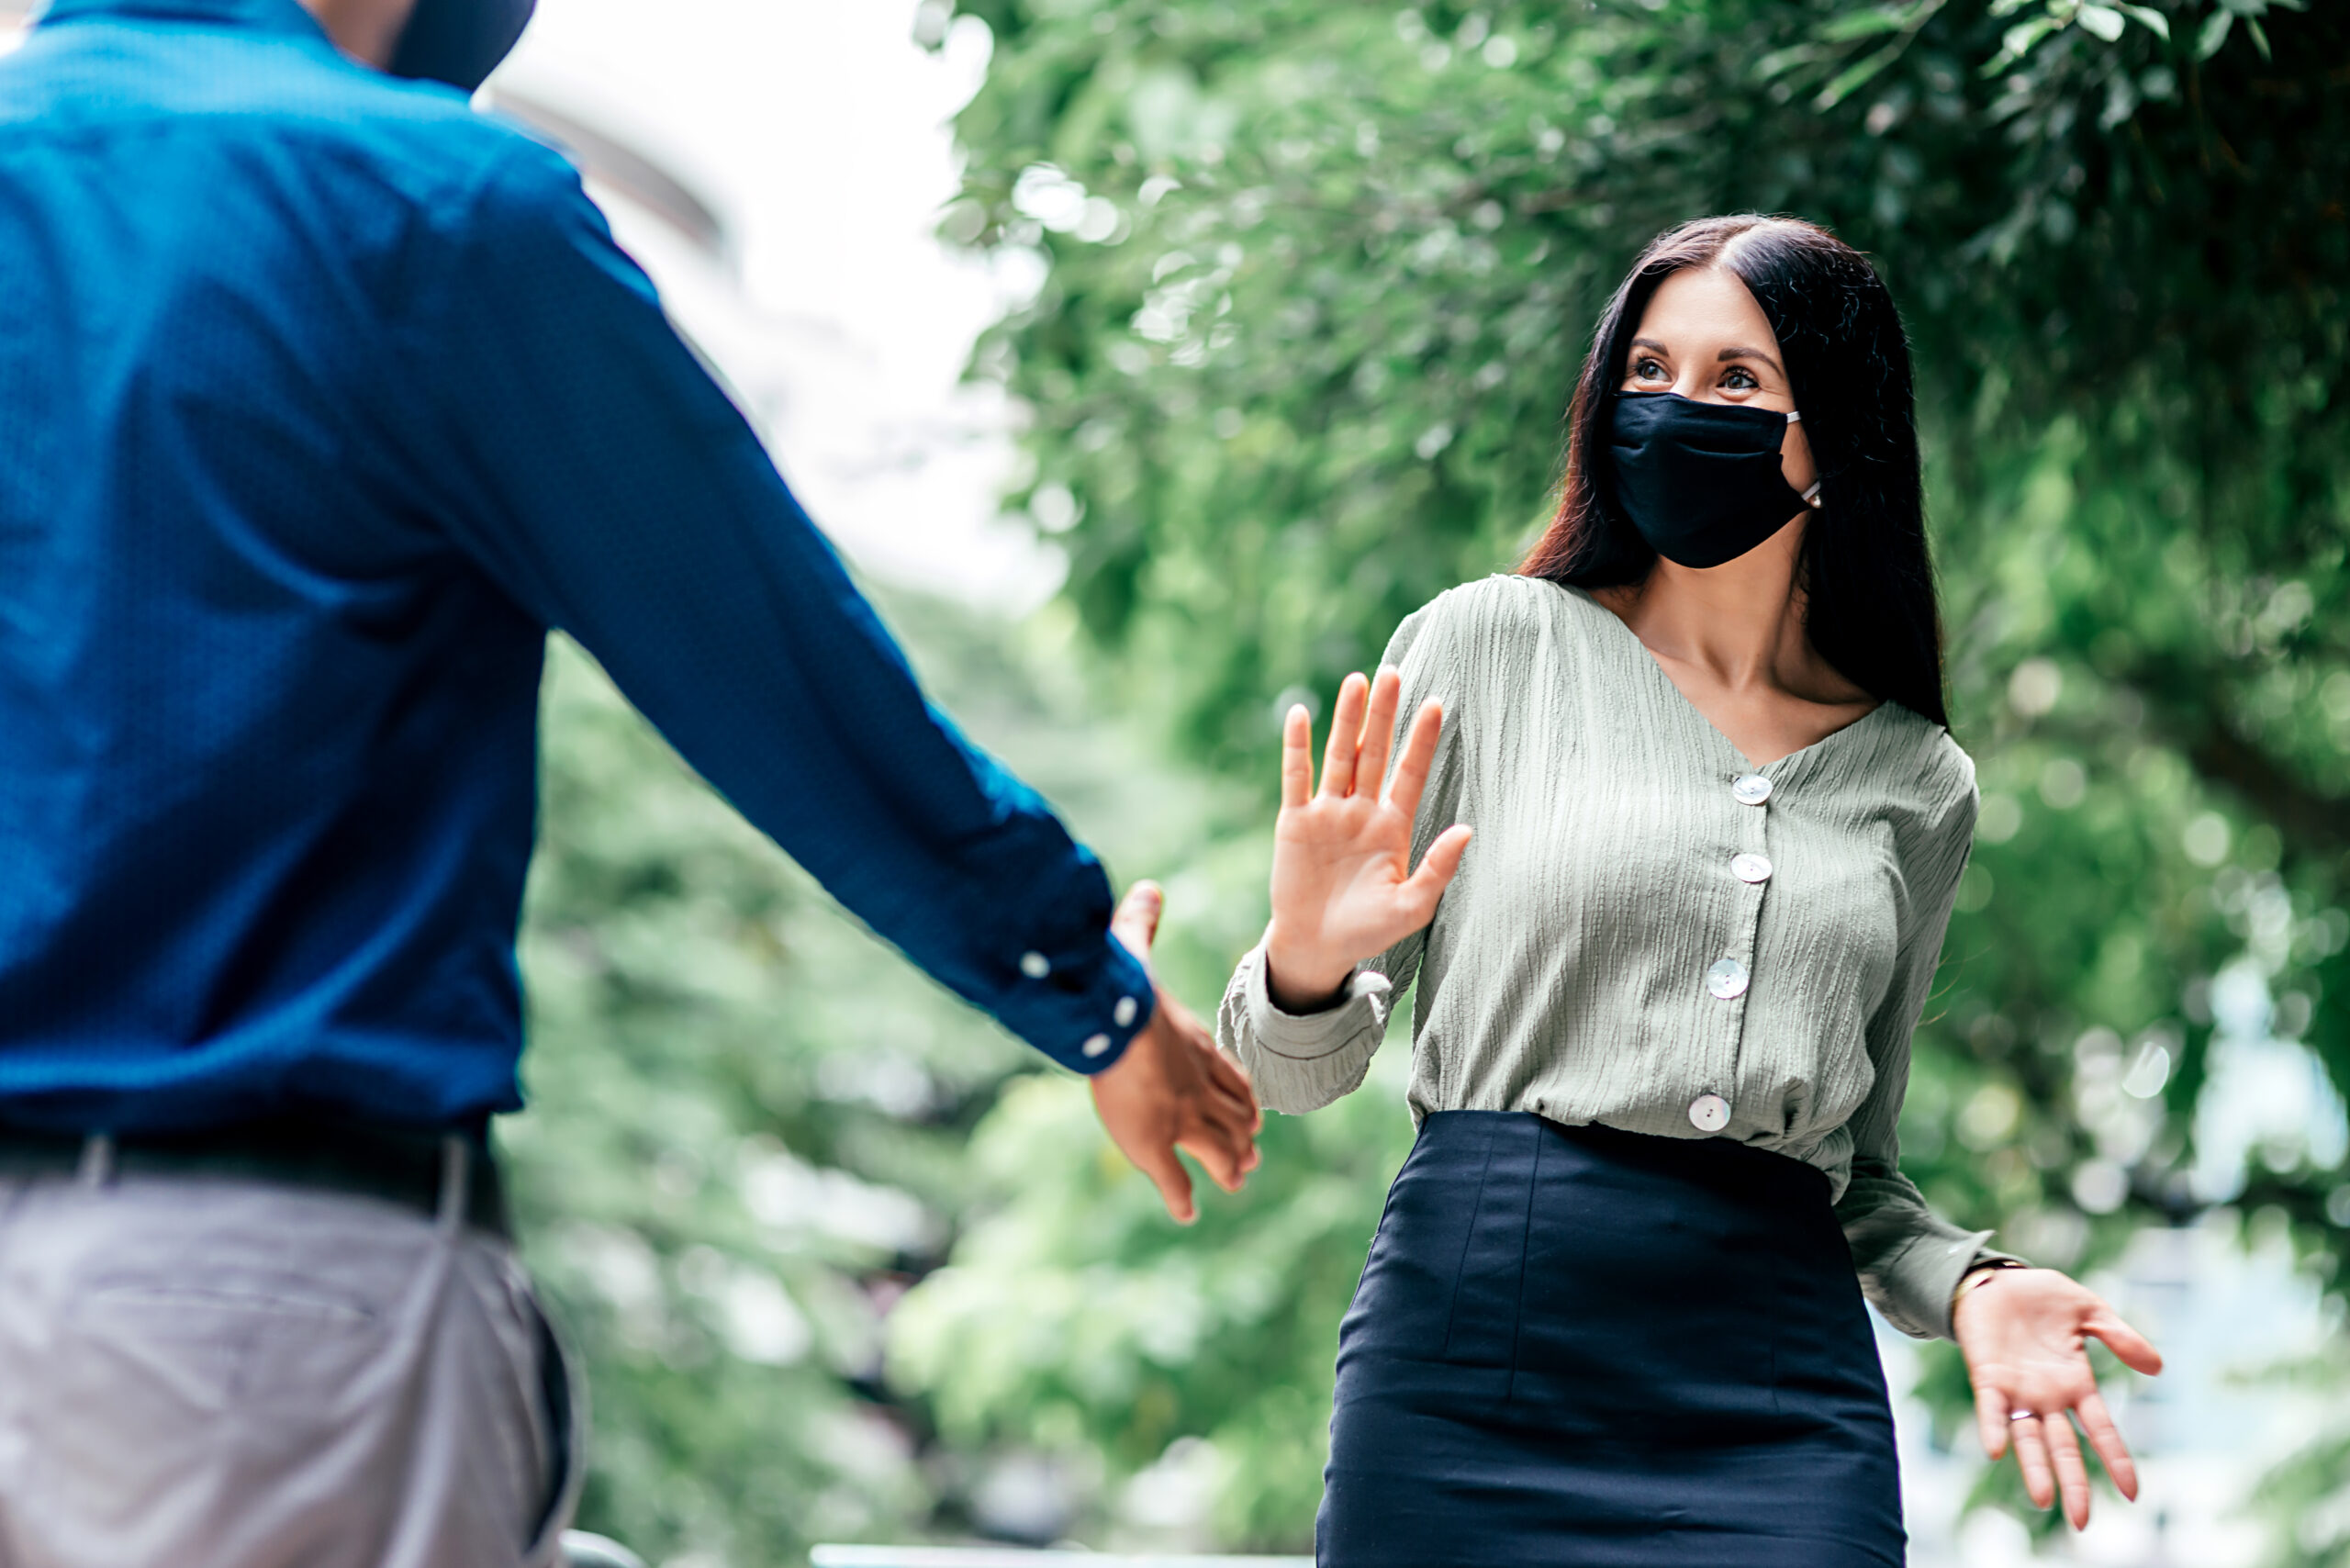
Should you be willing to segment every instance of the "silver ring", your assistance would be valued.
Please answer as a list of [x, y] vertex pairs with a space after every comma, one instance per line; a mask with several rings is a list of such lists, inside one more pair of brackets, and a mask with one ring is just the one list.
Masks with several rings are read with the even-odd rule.
[[2035, 1412], [2026, 1410], [2010, 1413], [2008, 1418], [2012, 1422], [2038, 1418]]

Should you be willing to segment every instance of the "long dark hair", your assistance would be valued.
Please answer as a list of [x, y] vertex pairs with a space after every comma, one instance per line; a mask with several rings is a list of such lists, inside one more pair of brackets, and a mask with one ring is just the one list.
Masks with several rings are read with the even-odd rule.
[[1820, 507], [1808, 520], [1797, 571], [1810, 641], [1818, 655], [1855, 685], [1947, 726], [1939, 617], [1924, 518], [1911, 372], [1905, 333], [1889, 293], [1864, 257], [1825, 230], [1802, 220], [1750, 214], [1696, 219], [1664, 233], [1644, 251], [1601, 315], [1570, 407], [1562, 497], [1554, 521], [1519, 566], [1520, 574], [1592, 589], [1639, 583], [1647, 577], [1657, 557], [1612, 500], [1605, 461], [1613, 399], [1623, 380], [1630, 342], [1651, 298], [1666, 276], [1686, 268], [1719, 265], [1744, 282], [1775, 333], [1821, 481]]

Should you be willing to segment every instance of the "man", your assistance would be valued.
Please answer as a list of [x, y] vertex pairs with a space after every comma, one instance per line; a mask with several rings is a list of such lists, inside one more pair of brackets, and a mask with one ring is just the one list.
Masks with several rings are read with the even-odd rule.
[[520, 1008], [511, 940], [532, 827], [535, 696], [546, 629], [575, 633], [703, 775], [913, 961], [1091, 1082], [1108, 1131], [1188, 1219], [1181, 1146], [1229, 1189], [1255, 1160], [1248, 1086], [1143, 969], [1158, 895], [1130, 898], [1114, 939], [1107, 879], [1037, 799], [928, 709], [896, 649], [554, 153], [469, 111], [465, 94], [387, 74], [476, 86], [521, 30], [528, 0], [57, 0], [0, 74], [0, 1568], [325, 1568], [547, 1562], [578, 1470], [556, 1360], [505, 1238], [486, 1123], [515, 1107]]

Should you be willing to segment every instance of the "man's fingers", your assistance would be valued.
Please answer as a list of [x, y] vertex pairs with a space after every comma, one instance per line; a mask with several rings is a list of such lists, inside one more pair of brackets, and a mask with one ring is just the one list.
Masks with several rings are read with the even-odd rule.
[[1416, 713], [1387, 795], [1388, 802], [1408, 818], [1416, 816], [1440, 736], [1443, 713], [1440, 702], [1430, 699]]
[[1311, 717], [1304, 704], [1292, 704], [1284, 718], [1281, 783], [1281, 805], [1285, 808], [1305, 806], [1312, 793]]
[[1163, 890], [1154, 882], [1145, 880], [1135, 883], [1120, 902], [1111, 923], [1112, 933], [1128, 951], [1147, 966], [1162, 913], [1164, 899]]
[[2152, 1375], [2161, 1372], [2163, 1361], [2159, 1351], [2144, 1338], [2100, 1303], [2099, 1308], [2084, 1326], [2085, 1331], [2102, 1340], [2124, 1364], [2143, 1374]]
[[1211, 1058], [1203, 1076], [1203, 1090], [1179, 1112], [1178, 1145], [1191, 1152], [1215, 1182], [1228, 1192], [1238, 1192], [1248, 1172], [1258, 1164], [1254, 1140], [1260, 1118], [1252, 1095], [1246, 1092], [1246, 1078], [1237, 1078], [1242, 1092], [1235, 1093], [1227, 1087], [1237, 1075], [1219, 1074], [1217, 1067], [1228, 1067], [1210, 1046], [1203, 1053]]
[[1340, 689], [1326, 742], [1320, 793], [1326, 798], [1344, 798], [1353, 790], [1369, 684], [1360, 673], [1348, 674]]
[[[1217, 1049], [1214, 1035], [1186, 1007], [1162, 991], [1158, 1003], [1170, 1025], [1173, 1038], [1180, 1046], [1188, 1046], [1192, 1054], [1186, 1060], [1204, 1079], [1205, 1100], [1225, 1106], [1232, 1123], [1252, 1137], [1262, 1122], [1252, 1083], [1242, 1067]], [[1170, 1062], [1180, 1080], [1182, 1069]]]
[[1202, 1092], [1196, 1097], [1203, 1113], [1233, 1128], [1242, 1137], [1253, 1137], [1260, 1125], [1261, 1116], [1247, 1077], [1212, 1047], [1202, 1048]]
[[1255, 1141], [1261, 1128], [1262, 1114], [1242, 1077], [1237, 1092], [1228, 1078], [1211, 1076], [1209, 1083], [1210, 1092], [1202, 1098], [1199, 1113], [1233, 1151], [1235, 1162], [1235, 1179], [1225, 1183], [1228, 1190], [1237, 1191], [1239, 1178], [1260, 1163]]
[[2009, 1406], [2005, 1396], [1994, 1387], [1978, 1383], [1975, 1389], [1979, 1436], [1987, 1459], [1995, 1463], [2005, 1454], [2009, 1439]]
[[1192, 1154], [1211, 1179], [1227, 1192], [1239, 1192], [1245, 1180], [1253, 1142], [1244, 1128], [1224, 1125], [1203, 1109], [1192, 1119], [1192, 1126], [1177, 1139], [1179, 1146]]
[[2123, 1497], [2134, 1501], [2138, 1493], [2138, 1479], [2133, 1461], [2113, 1418], [2098, 1393], [2092, 1391], [2078, 1403], [2077, 1409], [2090, 1444]]
[[1384, 778], [1395, 728], [1396, 711], [1400, 698], [1400, 675], [1393, 666], [1382, 666], [1372, 679], [1364, 722], [1356, 775], [1358, 792], [1375, 795]]
[[2035, 1506], [2046, 1509], [2054, 1502], [2055, 1490], [2046, 1446], [2040, 1430], [2042, 1423], [2037, 1417], [2010, 1419], [2010, 1432], [2028, 1494]]
[[1229, 1105], [1239, 1124], [1253, 1135], [1261, 1126], [1261, 1114], [1250, 1081], [1243, 1070], [1211, 1046], [1206, 1050], [1206, 1072], [1210, 1088], [1215, 1099]]
[[1205, 1130], [1201, 1136], [1212, 1139], [1225, 1153], [1225, 1164], [1211, 1164], [1191, 1137], [1181, 1141], [1195, 1154], [1227, 1192], [1238, 1192], [1248, 1173], [1256, 1170], [1261, 1161], [1250, 1119], [1225, 1102], [1220, 1100], [1203, 1109], [1201, 1119]]
[[[1253, 1142], [1263, 1120], [1247, 1073], [1216, 1048], [1212, 1034], [1179, 1002], [1161, 993], [1158, 1005], [1171, 1031], [1169, 1070], [1177, 1088], [1179, 1126], [1177, 1141], [1192, 1150], [1227, 1190], [1237, 1190], [1239, 1179], [1259, 1163]], [[1187, 1138], [1202, 1135], [1219, 1143], [1228, 1151], [1220, 1160], [1213, 1160]]]
[[2085, 1528], [2089, 1514], [2090, 1495], [2087, 1473], [2074, 1429], [2064, 1411], [2052, 1412], [2041, 1424], [2060, 1489], [2065, 1516], [2076, 1530]]
[[1169, 1215], [1180, 1224], [1189, 1225], [1197, 1217], [1191, 1180], [1172, 1144], [1162, 1145], [1152, 1142], [1140, 1148], [1125, 1149], [1129, 1158], [1156, 1186]]

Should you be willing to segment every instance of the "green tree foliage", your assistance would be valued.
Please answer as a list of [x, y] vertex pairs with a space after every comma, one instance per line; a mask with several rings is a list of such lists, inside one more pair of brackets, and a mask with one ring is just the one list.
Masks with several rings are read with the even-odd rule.
[[[972, 1495], [1007, 1455], [1067, 1453], [1046, 1400], [1034, 1403], [1035, 1444], [967, 1441], [968, 1395], [892, 1392], [882, 1376], [883, 1315], [976, 1221], [1009, 1230], [1002, 1193], [1100, 1211], [1186, 1267], [1152, 1193], [1100, 1137], [1084, 1088], [923, 978], [853, 922], [688, 770], [572, 644], [555, 640], [543, 706], [542, 830], [520, 948], [531, 1002], [530, 1113], [500, 1126], [527, 1258], [578, 1349], [591, 1383], [591, 1469], [582, 1524], [627, 1540], [651, 1560], [749, 1565], [799, 1562], [811, 1541], [969, 1533]], [[1234, 792], [1176, 768], [1144, 766], [1131, 733], [1091, 719], [1069, 672], [1069, 616], [1048, 611], [1013, 638], [993, 622], [920, 600], [887, 601], [930, 688], [981, 742], [1002, 752], [1119, 864], [1189, 867], [1169, 887], [1177, 923], [1160, 961], [1189, 991], [1204, 991], [1255, 915], [1259, 859], [1200, 854]], [[1130, 1284], [1092, 1340], [1026, 1344], [1025, 1357], [1104, 1399], [1132, 1370], [1116, 1337], [1144, 1321], [1160, 1383], [1188, 1376], [1169, 1349], [1167, 1308]], [[997, 1326], [1061, 1331], [1081, 1282], [1039, 1278]], [[1120, 1458], [1181, 1432], [1197, 1391], [1164, 1392]], [[1227, 1282], [1253, 1266], [1237, 1254], [1217, 1265]]]
[[[2306, 1040], [2349, 1087], [2350, 644], [2349, 9], [2237, 0], [2111, 6], [2065, 0], [1652, 0], [1390, 8], [1323, 0], [958, 0], [997, 39], [988, 84], [957, 123], [971, 162], [946, 231], [977, 248], [1038, 248], [1050, 263], [1040, 297], [985, 341], [975, 364], [1035, 409], [1024, 503], [1070, 552], [1069, 604], [1114, 670], [1113, 699], [1160, 714], [1176, 750], [1270, 806], [1278, 707], [1366, 664], [1400, 617], [1449, 584], [1509, 566], [1546, 514], [1561, 407], [1603, 297], [1652, 233], [1712, 210], [1793, 211], [1827, 223], [1877, 259], [1911, 327], [1949, 629], [1955, 730], [1978, 760], [1986, 807], [1904, 1119], [1906, 1162], [1941, 1207], [2060, 1266], [2093, 1264], [2148, 1219], [2192, 1215], [2188, 1131], [2212, 1036], [2212, 978], [2240, 965], [2275, 996], [2277, 1032]], [[1132, 1190], [1021, 1178], [1047, 1148], [1078, 1160], [1077, 1103], [1023, 1091], [979, 1127], [997, 1205], [895, 1320], [900, 1387], [930, 1400], [957, 1443], [1099, 1444], [1122, 1465], [1141, 1464], [1173, 1435], [1207, 1436], [1223, 1467], [1219, 1527], [1232, 1541], [1295, 1545], [1308, 1529], [1334, 1327], [1404, 1135], [1378, 1083], [1333, 1113], [1272, 1126], [1257, 1185], [1182, 1238], [1160, 1233]], [[2327, 1280], [2346, 1285], [2344, 1176], [2275, 1149], [2239, 1201], [2285, 1210]], [[1199, 851], [1226, 870], [1263, 859], [1254, 827]]]
[[881, 1292], [943, 1242], [968, 1124], [1022, 1055], [836, 915], [797, 869], [689, 774], [574, 646], [556, 642], [544, 706], [543, 823], [521, 949], [531, 1001], [530, 1114], [502, 1126], [529, 1260], [583, 1351], [592, 1383], [593, 1466], [582, 1520], [659, 1559], [690, 1547], [727, 1562], [789, 1562], [811, 1538], [853, 1534], [926, 1512], [929, 1490], [912, 1462], [913, 1433], [855, 1392], [877, 1373]]

